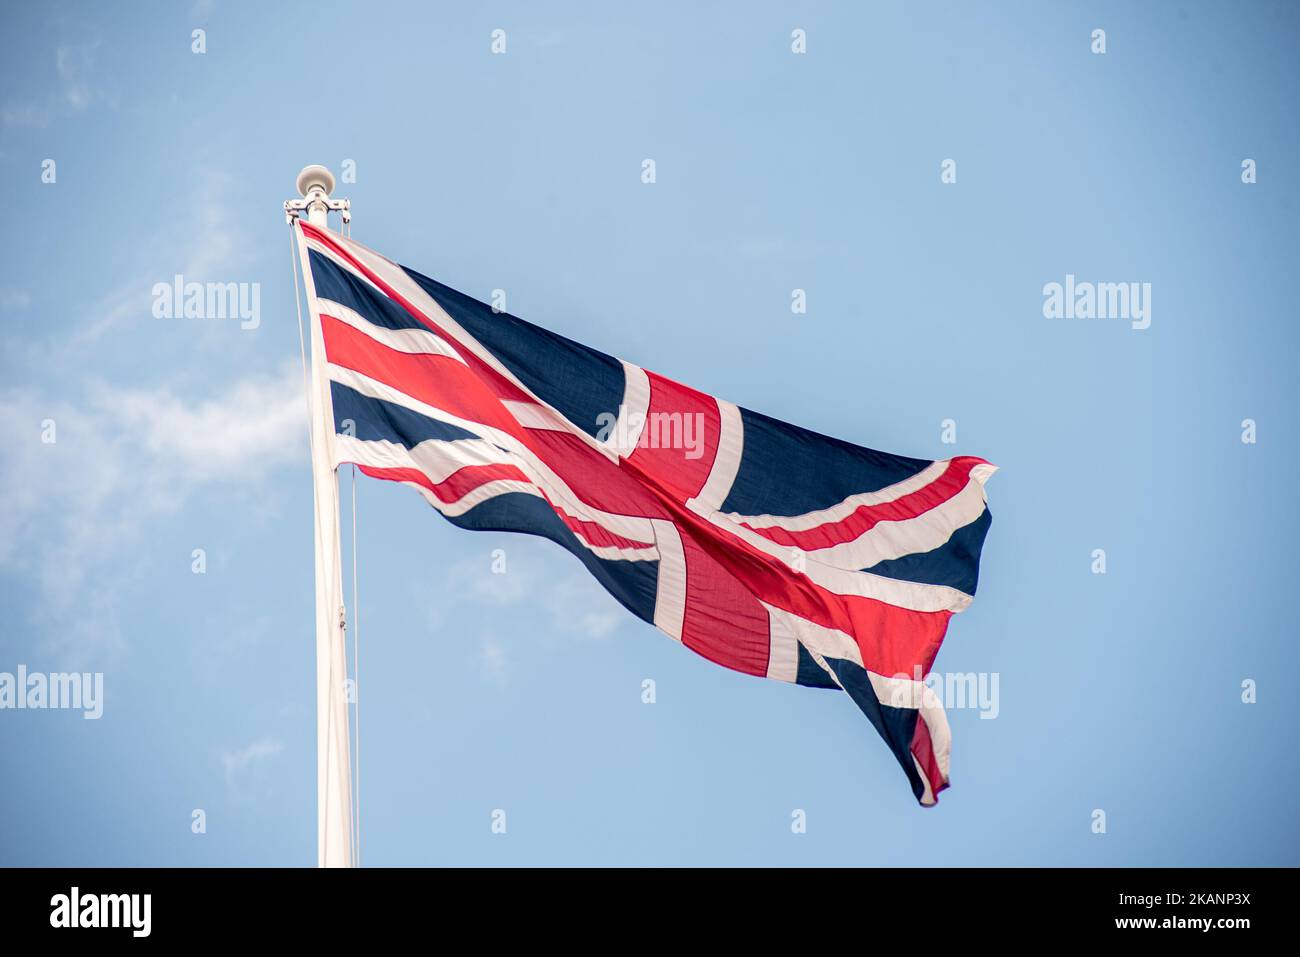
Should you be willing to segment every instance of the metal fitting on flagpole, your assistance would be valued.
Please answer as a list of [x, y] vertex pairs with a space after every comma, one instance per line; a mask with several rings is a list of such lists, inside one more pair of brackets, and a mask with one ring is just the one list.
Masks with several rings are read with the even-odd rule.
[[289, 225], [305, 212], [310, 223], [321, 228], [328, 228], [328, 213], [332, 211], [340, 212], [343, 224], [350, 223], [350, 201], [346, 199], [331, 199], [331, 194], [335, 186], [335, 180], [329, 169], [319, 165], [308, 165], [298, 174], [296, 185], [301, 199], [284, 201], [286, 221]]

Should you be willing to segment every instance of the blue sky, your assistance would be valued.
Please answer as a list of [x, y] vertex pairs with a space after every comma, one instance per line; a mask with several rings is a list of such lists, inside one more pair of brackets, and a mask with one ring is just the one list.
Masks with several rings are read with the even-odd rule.
[[[90, 722], [74, 711], [0, 711], [0, 864], [313, 864], [316, 852], [310, 487], [288, 245], [280, 207], [303, 164], [356, 162], [354, 238], [480, 299], [503, 287], [513, 313], [737, 403], [862, 444], [918, 457], [980, 454], [1003, 467], [988, 485], [993, 520], [977, 601], [953, 622], [938, 670], [999, 675], [998, 717], [953, 708], [953, 785], [935, 810], [919, 810], [877, 735], [845, 696], [752, 679], [709, 665], [620, 610], [565, 552], [538, 540], [457, 531], [399, 486], [359, 482], [363, 864], [1297, 865], [1294, 600], [1295, 334], [1297, 10], [1289, 3], [745, 4], [260, 4], [215, 1], [196, 5], [56, 3], [6, 7], [0, 39], [0, 193], [5, 217], [0, 350], [0, 671], [103, 671], [104, 717]], [[200, 281], [260, 283], [261, 325], [152, 317], [150, 288], [178, 273]], [[1152, 323], [1045, 319], [1042, 287], [1066, 278], [1151, 284]], [[807, 289], [808, 314], [790, 313], [793, 288]], [[793, 29], [807, 30], [807, 54], [790, 52]], [[657, 183], [640, 182], [644, 158], [656, 160]], [[207, 574], [192, 574], [193, 549], [206, 550]], [[207, 53], [191, 53], [192, 30], [205, 29]], [[791, 833], [793, 810], [807, 812], [807, 834]], [[507, 834], [489, 830], [496, 808], [507, 811]], [[643, 679], [656, 681], [657, 703], [641, 703]], [[489, 52], [496, 28], [506, 30], [507, 53]], [[956, 160], [957, 182], [940, 182], [943, 160]]]

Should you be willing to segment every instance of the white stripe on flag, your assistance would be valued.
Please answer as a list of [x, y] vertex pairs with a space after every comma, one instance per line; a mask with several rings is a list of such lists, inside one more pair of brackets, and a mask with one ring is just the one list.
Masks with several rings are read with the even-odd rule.
[[786, 620], [786, 613], [764, 604], [769, 616], [769, 661], [766, 677], [792, 683], [797, 680], [798, 670], [798, 640], [794, 631]]
[[909, 755], [911, 756], [918, 775], [923, 785], [923, 793], [920, 799], [920, 804], [924, 806], [931, 806], [937, 803], [931, 784], [927, 775], [919, 762], [914, 755]]
[[385, 299], [389, 299], [388, 295], [376, 285], [367, 277], [356, 270], [351, 264], [347, 262], [333, 249], [321, 241], [304, 233], [305, 241], [310, 250], [318, 253], [327, 259], [335, 266], [367, 285], [376, 295]]
[[501, 400], [506, 409], [524, 428], [563, 432], [569, 432], [569, 427], [562, 417], [547, 406], [536, 403], [507, 400]]
[[780, 629], [803, 643], [807, 649], [832, 658], [850, 661], [864, 667], [859, 646], [850, 636], [841, 631], [820, 625], [769, 604], [763, 603], [775, 628], [779, 622]]
[[743, 423], [738, 407], [732, 403], [719, 399], [715, 399], [720, 415], [719, 437], [718, 446], [708, 478], [700, 493], [686, 503], [688, 508], [707, 517], [718, 510], [729, 495], [739, 469], [743, 451]]
[[862, 506], [875, 506], [885, 504], [917, 491], [941, 477], [949, 468], [950, 460], [935, 462], [906, 479], [875, 492], [855, 494], [828, 508], [793, 516], [763, 515], [744, 515], [735, 512], [725, 513], [727, 517], [756, 529], [772, 527], [777, 527], [790, 531], [804, 531], [823, 525], [842, 521]]
[[868, 569], [880, 562], [912, 554], [930, 551], [948, 542], [954, 532], [979, 518], [986, 508], [986, 499], [983, 485], [972, 477], [961, 491], [943, 503], [913, 518], [896, 521], [881, 521], [853, 540], [825, 548], [810, 550], [805, 553], [807, 557], [838, 568], [855, 570]]
[[686, 598], [686, 567], [683, 547], [677, 527], [672, 522], [656, 519], [652, 521], [659, 558], [658, 577], [654, 622], [655, 626], [676, 640], [681, 641]]
[[623, 400], [611, 432], [604, 441], [622, 457], [627, 457], [636, 450], [647, 421], [650, 398], [650, 384], [646, 372], [639, 366], [623, 361], [625, 385]]
[[[461, 468], [474, 465], [505, 463], [519, 465], [515, 457], [481, 440], [428, 440], [409, 450], [401, 445], [383, 440], [365, 441], [348, 436], [339, 435], [340, 460], [382, 469], [405, 468], [418, 470], [435, 484], [440, 484]], [[533, 483], [509, 479], [498, 479], [479, 485], [455, 501], [445, 502], [419, 483], [405, 482], [419, 490], [429, 503], [445, 515], [458, 516], [492, 497], [510, 492], [521, 492], [542, 498], [541, 492]], [[570, 529], [581, 543], [596, 556], [604, 559], [632, 561], [654, 561], [657, 557], [654, 546], [648, 544], [638, 548], [596, 545], [588, 541], [581, 530]]]
[[337, 319], [377, 342], [399, 352], [410, 354], [426, 354], [446, 356], [465, 365], [463, 358], [444, 340], [431, 331], [420, 329], [391, 329], [373, 322], [345, 305], [327, 299], [318, 299], [320, 313]]
[[469, 492], [459, 500], [451, 503], [444, 502], [426, 488], [415, 483], [406, 482], [422, 494], [429, 504], [446, 516], [453, 517], [461, 515], [487, 500], [510, 492], [522, 492], [540, 497], [540, 492], [533, 485], [515, 480], [497, 480], [482, 485]]
[[336, 438], [337, 464], [354, 462], [380, 468], [416, 468], [434, 483], [440, 485], [456, 472], [466, 467], [497, 464], [519, 465], [514, 455], [480, 439], [461, 439], [452, 441], [432, 439], [420, 443], [412, 449], [386, 440], [363, 440], [340, 433]]

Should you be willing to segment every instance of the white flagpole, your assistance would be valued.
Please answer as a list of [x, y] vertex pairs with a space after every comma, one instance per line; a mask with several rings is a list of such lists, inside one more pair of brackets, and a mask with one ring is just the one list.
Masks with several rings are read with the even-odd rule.
[[[349, 718], [346, 691], [345, 617], [342, 581], [338, 483], [333, 453], [334, 423], [321, 326], [317, 320], [316, 296], [301, 228], [295, 227], [308, 304], [310, 331], [310, 364], [309, 405], [315, 521], [315, 548], [318, 806], [318, 867], [352, 867], [352, 825]], [[329, 200], [335, 178], [322, 166], [306, 166], [296, 180], [309, 223], [318, 228], [328, 228], [328, 211], [340, 205]]]

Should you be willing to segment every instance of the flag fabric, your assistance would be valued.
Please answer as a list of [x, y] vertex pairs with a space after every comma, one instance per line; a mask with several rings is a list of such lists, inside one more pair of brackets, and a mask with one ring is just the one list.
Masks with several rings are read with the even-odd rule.
[[451, 523], [467, 529], [523, 532], [548, 538], [570, 551], [625, 609], [708, 660], [742, 673], [847, 692], [887, 743], [921, 805], [932, 805], [949, 780], [950, 734], [941, 704], [925, 683], [952, 615], [968, 607], [976, 590], [980, 552], [991, 520], [983, 485], [996, 467], [971, 455], [936, 461], [879, 452], [797, 427], [706, 394], [516, 318], [392, 262], [350, 239], [298, 220], [311, 319], [319, 324], [332, 403], [333, 462], [413, 487]]

